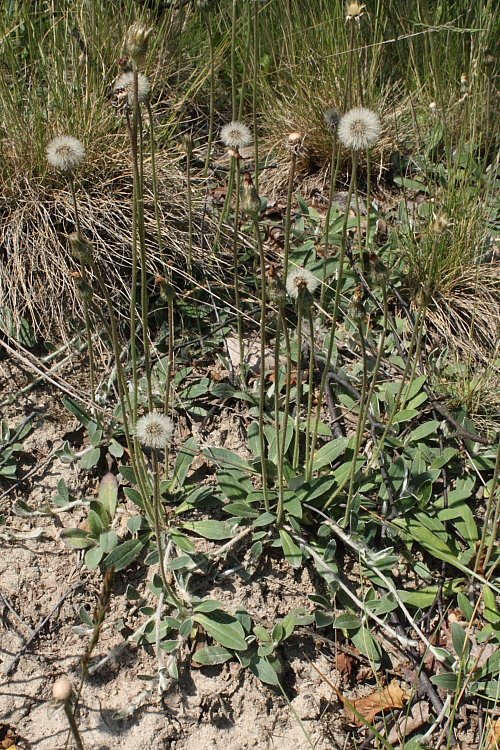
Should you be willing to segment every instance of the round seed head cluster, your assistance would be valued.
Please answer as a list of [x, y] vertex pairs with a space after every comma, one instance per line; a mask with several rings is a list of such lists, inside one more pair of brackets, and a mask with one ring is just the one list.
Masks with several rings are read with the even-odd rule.
[[82, 143], [77, 139], [70, 136], [60, 136], [51, 140], [47, 147], [46, 153], [49, 164], [54, 168], [63, 172], [71, 172], [80, 165], [85, 156], [85, 149]]
[[382, 129], [380, 120], [376, 113], [366, 108], [360, 107], [351, 110], [344, 115], [341, 119], [338, 128], [338, 137], [345, 147], [350, 148], [356, 151], [367, 149], [374, 145], [378, 139]]
[[248, 127], [243, 123], [239, 121], [232, 121], [223, 127], [220, 132], [220, 137], [225, 146], [231, 149], [237, 150], [252, 143], [252, 136]]
[[[126, 95], [128, 106], [133, 106], [134, 102], [134, 73], [132, 71], [121, 74], [115, 81], [113, 87], [113, 93], [118, 97], [123, 91]], [[147, 101], [150, 93], [150, 83], [146, 76], [138, 72], [138, 100], [139, 104]]]
[[297, 299], [301, 293], [307, 292], [312, 295], [318, 287], [319, 282], [312, 272], [304, 268], [298, 268], [288, 273], [286, 280], [286, 290], [289, 296], [295, 299]]
[[171, 442], [174, 426], [170, 418], [162, 414], [153, 412], [139, 418], [136, 423], [135, 430], [135, 434], [142, 445], [149, 448], [158, 449], [164, 448]]

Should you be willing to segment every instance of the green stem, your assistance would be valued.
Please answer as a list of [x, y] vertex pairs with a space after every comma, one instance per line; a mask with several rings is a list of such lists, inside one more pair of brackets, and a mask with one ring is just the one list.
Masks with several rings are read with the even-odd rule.
[[291, 211], [295, 173], [297, 157], [296, 152], [292, 150], [288, 182], [287, 195], [287, 200], [285, 220], [285, 234], [284, 247], [283, 270], [283, 277], [285, 281], [288, 273], [288, 264], [290, 247], [291, 225]]
[[241, 175], [238, 161], [235, 157], [231, 157], [232, 162], [236, 162], [235, 168], [236, 174], [235, 199], [235, 209], [233, 227], [233, 278], [235, 290], [235, 301], [237, 320], [237, 329], [239, 346], [240, 368], [240, 378], [243, 388], [245, 388], [246, 380], [243, 333], [243, 321], [241, 309], [241, 301], [239, 285], [239, 272], [238, 268], [239, 264], [238, 251], [239, 213]]
[[260, 331], [260, 358], [259, 403], [259, 426], [262, 473], [263, 493], [265, 509], [268, 513], [270, 509], [268, 494], [268, 483], [266, 458], [266, 445], [264, 429], [265, 394], [265, 366], [266, 344], [266, 315], [267, 301], [266, 278], [265, 255], [258, 219], [254, 217], [253, 222], [255, 238], [258, 246], [261, 270], [261, 308]]
[[[485, 515], [483, 522], [483, 529], [475, 560], [474, 571], [476, 573], [480, 564], [483, 551], [485, 546], [489, 520], [491, 516], [496, 493], [500, 469], [500, 440], [499, 442], [495, 466], [488, 499]], [[500, 505], [500, 499], [497, 499], [492, 529], [491, 537], [483, 563], [483, 568], [486, 569], [491, 557], [494, 548], [497, 544], [496, 539], [499, 521]]]
[[349, 522], [351, 513], [354, 494], [354, 486], [355, 478], [357, 473], [356, 468], [365, 423], [363, 418], [365, 407], [365, 402], [367, 387], [367, 358], [366, 347], [362, 323], [358, 323], [358, 328], [362, 358], [362, 385], [358, 418], [350, 475], [349, 487], [344, 518], [344, 525], [347, 526]]
[[300, 432], [301, 402], [302, 398], [302, 324], [303, 292], [299, 290], [298, 302], [297, 325], [297, 371], [296, 394], [296, 408], [295, 431], [295, 439], [292, 466], [295, 471], [298, 467], [299, 460]]
[[332, 201], [339, 169], [340, 161], [340, 150], [338, 151], [336, 160], [335, 158], [337, 143], [337, 135], [335, 131], [333, 137], [330, 172], [330, 184], [329, 197], [325, 221], [325, 231], [324, 254], [321, 292], [320, 299], [320, 305], [323, 309], [325, 305], [327, 266], [329, 254], [329, 235], [330, 221], [332, 206]]
[[209, 20], [209, 12], [203, 10], [202, 12], [206, 27], [210, 54], [210, 77], [209, 100], [209, 125], [207, 151], [203, 173], [203, 177], [207, 176], [210, 164], [211, 153], [213, 138], [215, 107], [215, 55], [213, 37], [211, 26]]
[[259, 78], [259, 27], [258, 22], [259, 12], [258, 3], [254, 2], [253, 26], [254, 58], [252, 101], [253, 117], [254, 143], [255, 162], [254, 181], [256, 191], [259, 192], [259, 161], [258, 138], [257, 98]]
[[306, 474], [308, 480], [312, 479], [312, 468], [322, 405], [328, 374], [334, 347], [336, 326], [340, 307], [340, 300], [343, 277], [343, 267], [346, 247], [347, 229], [349, 217], [349, 208], [354, 186], [357, 178], [358, 152], [354, 151], [352, 155], [352, 171], [347, 200], [342, 233], [335, 293], [333, 314], [331, 320], [331, 331], [329, 339], [329, 345], [325, 362], [324, 370], [322, 375], [318, 397], [318, 403], [311, 441], [311, 448], [309, 464]]

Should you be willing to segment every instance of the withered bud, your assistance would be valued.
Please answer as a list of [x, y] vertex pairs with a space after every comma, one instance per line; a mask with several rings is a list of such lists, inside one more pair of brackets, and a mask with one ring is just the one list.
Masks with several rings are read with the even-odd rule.
[[354, 292], [352, 297], [351, 302], [349, 309], [349, 317], [359, 326], [365, 319], [366, 314], [365, 312], [363, 300], [363, 290], [361, 286], [358, 286]]
[[369, 258], [370, 258], [371, 276], [374, 285], [382, 287], [386, 285], [388, 279], [389, 273], [388, 269], [375, 252], [371, 252]]
[[68, 237], [71, 247], [71, 251], [73, 256], [82, 263], [89, 264], [93, 261], [92, 244], [85, 237], [76, 232], [69, 235]]
[[172, 302], [175, 297], [175, 292], [174, 288], [165, 278], [161, 276], [157, 276], [155, 279], [155, 285], [159, 286], [159, 291], [160, 297], [163, 301], [168, 302]]
[[52, 690], [52, 695], [54, 700], [61, 703], [65, 703], [70, 700], [72, 693], [72, 685], [70, 681], [66, 678], [59, 678], [54, 684]]
[[134, 23], [128, 29], [125, 36], [125, 48], [132, 61], [137, 64], [146, 53], [148, 48], [148, 39], [154, 27], [148, 28], [139, 23]]
[[261, 208], [261, 203], [257, 192], [253, 184], [252, 178], [249, 172], [245, 170], [243, 177], [241, 208], [242, 212], [251, 218], [258, 218]]
[[79, 272], [71, 271], [70, 273], [75, 283], [75, 290], [78, 298], [85, 302], [88, 302], [92, 300], [94, 293], [92, 288]]

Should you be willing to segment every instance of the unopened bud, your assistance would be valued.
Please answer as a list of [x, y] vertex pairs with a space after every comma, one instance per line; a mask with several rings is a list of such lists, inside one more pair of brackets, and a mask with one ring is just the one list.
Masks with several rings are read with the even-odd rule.
[[138, 23], [134, 23], [127, 31], [125, 37], [125, 47], [128, 54], [134, 63], [138, 63], [142, 57], [146, 54], [148, 46], [149, 37], [154, 27], [148, 28]]

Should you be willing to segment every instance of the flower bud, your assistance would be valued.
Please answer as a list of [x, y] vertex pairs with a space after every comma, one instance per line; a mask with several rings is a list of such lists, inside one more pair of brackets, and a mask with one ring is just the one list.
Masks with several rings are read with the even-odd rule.
[[83, 236], [78, 233], [73, 233], [68, 236], [70, 242], [72, 255], [82, 263], [89, 264], [93, 261], [92, 247], [91, 243]]
[[133, 63], [137, 64], [147, 52], [149, 37], [154, 27], [148, 28], [138, 23], [134, 23], [127, 31], [125, 37], [125, 48]]

